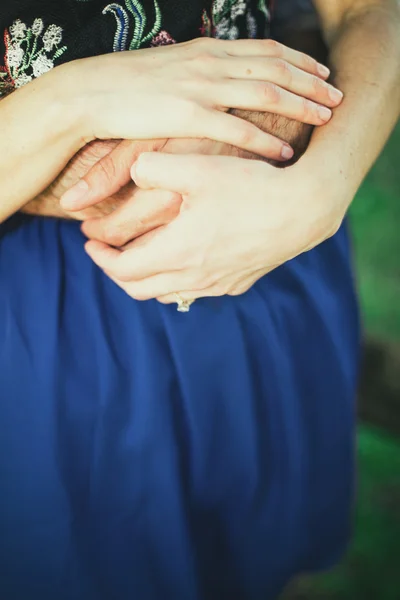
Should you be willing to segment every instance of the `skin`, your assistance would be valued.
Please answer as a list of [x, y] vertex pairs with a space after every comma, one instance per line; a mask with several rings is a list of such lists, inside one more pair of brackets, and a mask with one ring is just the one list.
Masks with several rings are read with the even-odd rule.
[[[199, 140], [190, 139], [182, 140], [153, 140], [142, 142], [126, 140], [117, 145], [117, 141], [104, 141], [104, 148], [99, 140], [83, 148], [72, 160], [53, 184], [22, 208], [23, 212], [34, 215], [83, 220], [113, 213], [114, 209], [120, 205], [121, 188], [131, 182], [130, 167], [142, 151], [160, 151], [227, 155], [258, 159], [260, 156], [230, 145], [203, 138]], [[281, 164], [291, 164], [297, 160], [305, 150], [310, 138], [313, 126], [284, 116], [273, 113], [231, 109], [232, 114], [253, 124], [258, 128], [288, 143], [294, 150], [293, 158]], [[282, 37], [281, 42], [301, 52], [307, 49], [307, 53], [320, 63], [327, 57], [321, 50], [319, 33], [314, 26], [301, 39], [292, 29]], [[59, 202], [64, 193], [82, 178], [89, 184], [93, 203], [96, 199], [99, 203], [86, 210], [68, 210], [68, 202], [62, 207]], [[134, 188], [131, 183], [124, 191], [123, 197], [127, 199]], [[175, 203], [173, 198], [170, 216], [176, 216]], [[106, 223], [107, 228], [111, 228], [117, 219], [116, 215], [113, 219]], [[280, 167], [281, 162], [269, 159], [270, 163]], [[96, 163], [98, 168], [90, 170]], [[115, 194], [119, 197], [116, 203]]]
[[[142, 203], [158, 204], [154, 197], [162, 189], [180, 195], [184, 199], [179, 213], [174, 219], [121, 248], [115, 248], [101, 241], [89, 241], [86, 245], [87, 254], [122, 288], [135, 299], [157, 298], [163, 302], [176, 302], [175, 291], [187, 300], [216, 295], [244, 293], [260, 277], [278, 265], [315, 246], [336, 232], [361, 182], [376, 158], [399, 116], [400, 90], [398, 74], [400, 70], [400, 9], [397, 2], [364, 0], [318, 0], [316, 4], [330, 51], [330, 62], [335, 74], [335, 81], [345, 94], [345, 99], [329, 124], [314, 131], [309, 148], [302, 159], [291, 168], [280, 171], [263, 162], [227, 157], [214, 157], [155, 154], [142, 154], [132, 168], [132, 177], [143, 193]], [[130, 220], [139, 224], [134, 234], [139, 236], [149, 229], [132, 201]], [[373, 128], [366, 126], [373, 119], [377, 126]], [[90, 233], [86, 224], [83, 231]]]
[[[223, 41], [204, 38], [189, 42], [131, 52], [114, 53], [70, 62], [55, 68], [36, 80], [13, 92], [0, 103], [0, 116], [3, 125], [0, 140], [2, 192], [0, 207], [0, 222], [19, 210], [49, 186], [81, 148], [93, 140], [177, 138], [208, 138], [277, 160], [292, 156], [292, 151], [286, 143], [229, 112], [230, 108], [267, 111], [273, 105], [276, 112], [293, 116], [304, 122], [318, 124], [329, 121], [333, 112], [326, 106], [336, 106], [341, 99], [332, 100], [333, 88], [319, 78], [320, 67], [317, 62], [288, 48], [280, 48], [281, 58], [276, 58], [276, 48], [270, 41], [254, 40]], [[9, 177], [11, 173], [18, 173], [18, 178]]]
[[[138, 191], [130, 176], [130, 168], [142, 152], [155, 151], [162, 151], [170, 153], [188, 153], [231, 156], [261, 159], [258, 155], [246, 152], [227, 144], [218, 143], [213, 140], [177, 139], [173, 140], [157, 140], [140, 142], [134, 141], [94, 141], [82, 148], [71, 160], [52, 184], [23, 207], [22, 212], [32, 215], [87, 221], [91, 219], [98, 219], [94, 224], [99, 238], [101, 227], [110, 231], [109, 241], [117, 246], [126, 242], [126, 234], [120, 244], [117, 238], [120, 234], [119, 230], [123, 225], [128, 231], [128, 240], [132, 238], [122, 210], [127, 201], [135, 198]], [[259, 127], [289, 143], [294, 148], [294, 157], [288, 164], [295, 162], [304, 152], [309, 141], [313, 127], [278, 115], [240, 111], [240, 117], [249, 120]], [[93, 205], [79, 210], [69, 210], [61, 205], [60, 201], [68, 190], [83, 178], [87, 181], [91, 189]], [[176, 216], [176, 197], [172, 193], [169, 218]], [[269, 163], [279, 166], [279, 162], [270, 160]], [[168, 196], [164, 193], [164, 201], [168, 201]], [[118, 230], [112, 233], [115, 224]], [[109, 215], [108, 219], [98, 220]]]
[[[102, 141], [98, 140], [86, 146], [74, 157], [55, 181], [45, 190], [22, 208], [22, 212], [32, 215], [82, 220], [99, 218], [92, 225], [94, 238], [103, 239], [114, 245], [122, 245], [126, 239], [125, 231], [130, 227], [122, 210], [114, 214], [115, 209], [121, 207], [135, 192], [135, 187], [130, 177], [130, 167], [142, 151], [162, 150], [167, 140], [146, 142], [124, 141]], [[292, 159], [283, 163], [276, 161], [268, 161], [278, 167], [290, 165], [297, 161], [306, 149], [314, 127], [277, 114], [238, 110], [232, 110], [237, 116], [252, 123], [289, 144], [295, 152]], [[315, 21], [294, 14], [293, 20], [287, 22], [284, 30], [278, 32], [278, 41], [312, 57], [321, 64], [327, 62], [327, 52], [320, 33], [318, 25]], [[259, 156], [228, 145], [204, 139], [197, 141], [193, 140], [171, 141], [168, 145], [170, 151], [207, 154], [220, 154], [259, 159]], [[88, 183], [94, 199], [97, 198], [99, 202], [84, 210], [64, 210], [60, 204], [60, 200], [67, 190], [84, 177]], [[177, 206], [176, 194], [162, 196], [166, 209], [163, 214], [164, 223], [176, 216]], [[100, 219], [109, 215], [109, 219]], [[150, 229], [154, 223], [149, 222]]]

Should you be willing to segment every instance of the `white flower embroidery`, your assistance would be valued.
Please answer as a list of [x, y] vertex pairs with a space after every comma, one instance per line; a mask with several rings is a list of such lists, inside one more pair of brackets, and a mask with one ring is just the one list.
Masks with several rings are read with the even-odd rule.
[[[249, 0], [214, 0], [212, 6], [212, 17], [213, 35], [218, 38], [231, 40], [239, 38], [243, 34], [253, 38], [257, 36], [258, 21], [256, 18], [256, 11], [252, 9]], [[268, 0], [258, 0], [257, 7], [257, 13], [262, 15], [266, 24], [269, 21]], [[246, 17], [245, 24], [243, 20], [239, 21], [240, 17]], [[242, 33], [238, 28], [243, 28]]]
[[18, 46], [14, 46], [9, 49], [7, 57], [8, 61], [8, 64], [10, 68], [17, 68], [22, 62], [24, 56], [24, 52], [22, 48]]
[[32, 63], [32, 68], [34, 77], [39, 77], [50, 70], [54, 67], [54, 62], [42, 54], [37, 57]]
[[257, 33], [257, 23], [255, 18], [249, 12], [247, 15], [247, 25], [248, 33], [250, 38], [255, 38]]
[[18, 88], [19, 88], [25, 85], [31, 81], [32, 81], [33, 77], [25, 74], [22, 74], [15, 79], [15, 87]]
[[226, 1], [227, 0], [215, 0], [213, 6], [213, 13], [216, 14], [220, 13], [224, 9]]
[[234, 19], [245, 14], [247, 9], [247, 5], [245, 1], [241, 0], [231, 8], [231, 18]]
[[44, 27], [43, 20], [39, 18], [36, 18], [33, 23], [32, 28], [32, 32], [35, 36], [39, 36], [42, 32]]
[[225, 19], [220, 21], [218, 25], [216, 25], [215, 30], [215, 37], [216, 37], [220, 39], [224, 39], [228, 38], [229, 34], [230, 27], [230, 23], [228, 19]]
[[62, 28], [53, 24], [51, 24], [43, 35], [43, 43], [44, 49], [49, 53], [54, 47], [59, 45], [62, 39]]
[[239, 29], [235, 21], [240, 17], [246, 14], [248, 7], [248, 0], [214, 0], [212, 11], [214, 27], [214, 36], [221, 39], [228, 39], [232, 40], [239, 38]]
[[5, 68], [0, 68], [0, 97], [5, 94], [30, 82], [33, 78], [38, 77], [52, 69], [55, 65], [55, 61], [60, 58], [66, 50], [66, 46], [60, 47], [62, 39], [62, 28], [54, 24], [50, 25], [44, 33], [44, 21], [40, 18], [35, 18], [30, 28], [19, 20], [14, 22], [4, 36], [6, 51], [4, 62]]
[[25, 24], [20, 21], [22, 20], [17, 19], [10, 28], [10, 32], [11, 36], [16, 40], [25, 38], [27, 28]]

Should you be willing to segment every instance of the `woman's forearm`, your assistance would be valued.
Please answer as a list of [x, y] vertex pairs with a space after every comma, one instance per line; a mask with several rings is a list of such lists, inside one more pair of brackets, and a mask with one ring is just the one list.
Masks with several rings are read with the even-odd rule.
[[85, 143], [80, 137], [80, 120], [78, 107], [74, 106], [73, 94], [68, 91], [68, 78], [64, 78], [63, 67], [59, 67], [10, 95], [0, 102], [1, 131], [0, 136], [0, 178], [1, 184], [0, 207], [0, 223], [6, 219], [45, 189], [56, 177], [68, 161], [80, 148]]
[[399, 116], [400, 110], [400, 9], [397, 3], [389, 1], [370, 3], [362, 10], [362, 2], [354, 3], [360, 7], [357, 12], [349, 10], [334, 22], [333, 13], [330, 9], [336, 2], [329, 3], [325, 0], [318, 0], [326, 34], [330, 47], [330, 62], [335, 74], [335, 81], [345, 95], [342, 105], [338, 107], [331, 122], [324, 127], [314, 131], [309, 148], [302, 161], [306, 170], [311, 169], [319, 174], [325, 190], [333, 189], [344, 204], [344, 208], [351, 202], [360, 184], [381, 150]]

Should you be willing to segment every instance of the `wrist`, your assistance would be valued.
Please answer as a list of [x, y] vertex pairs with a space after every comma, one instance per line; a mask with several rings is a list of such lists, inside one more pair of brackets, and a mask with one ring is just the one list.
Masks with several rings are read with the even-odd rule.
[[303, 173], [307, 173], [308, 185], [317, 198], [325, 198], [328, 206], [344, 215], [351, 203], [357, 191], [359, 184], [353, 175], [352, 170], [346, 163], [338, 153], [333, 154], [330, 147], [315, 145], [311, 145], [307, 151], [297, 164], [296, 167]]
[[60, 135], [72, 145], [74, 151], [73, 154], [77, 152], [94, 138], [90, 134], [90, 115], [86, 113], [86, 105], [83, 85], [79, 73], [81, 61], [71, 61], [54, 69], [48, 74], [54, 76], [49, 94], [51, 95], [51, 100], [48, 105], [54, 106], [55, 118], [59, 124]]

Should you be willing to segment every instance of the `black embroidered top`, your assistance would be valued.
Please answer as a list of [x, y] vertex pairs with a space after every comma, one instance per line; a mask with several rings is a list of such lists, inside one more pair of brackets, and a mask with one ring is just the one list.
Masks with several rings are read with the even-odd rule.
[[169, 44], [205, 36], [227, 39], [266, 37], [269, 20], [269, 0], [121, 0], [117, 3], [107, 3], [103, 0], [15, 0], [2, 4], [0, 11], [0, 26], [3, 40], [0, 49], [0, 97], [25, 84], [61, 63], [75, 59], [117, 51]]

